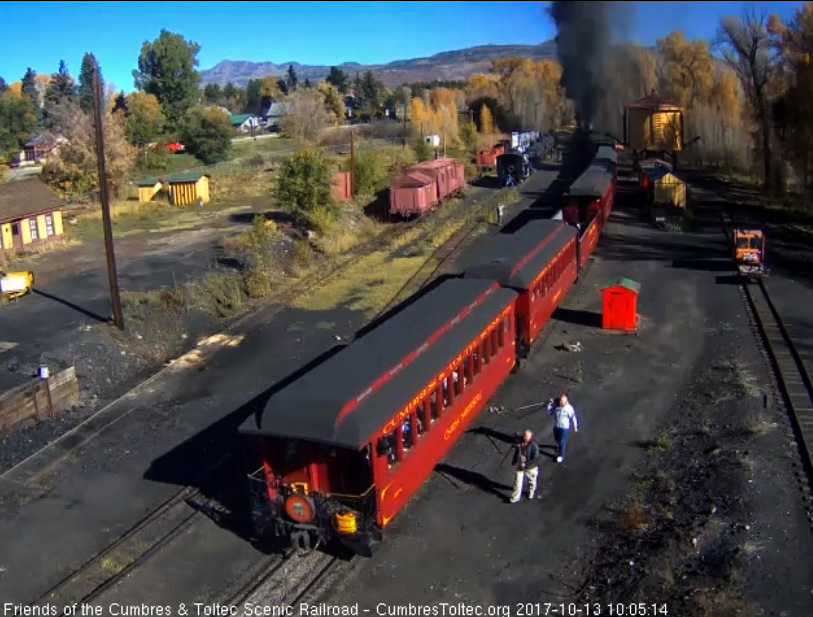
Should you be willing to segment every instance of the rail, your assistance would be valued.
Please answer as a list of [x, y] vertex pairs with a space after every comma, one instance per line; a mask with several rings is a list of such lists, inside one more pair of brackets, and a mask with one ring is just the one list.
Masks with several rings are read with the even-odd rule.
[[[759, 333], [766, 351], [794, 432], [808, 479], [813, 487], [813, 383], [803, 360], [796, 348], [778, 309], [772, 300], [765, 280], [758, 278], [753, 286], [746, 279], [741, 281], [740, 288], [743, 294], [755, 325]], [[734, 218], [724, 216], [723, 221], [726, 235], [730, 243], [729, 227], [726, 223], [735, 224]]]
[[[481, 221], [477, 220], [475, 222], [464, 226], [434, 250], [420, 267], [404, 284], [375, 316], [372, 321], [374, 322], [410, 297], [419, 292], [429, 284], [442, 267], [446, 264], [481, 225]], [[499, 202], [507, 195], [506, 191], [513, 190], [509, 188], [500, 190], [491, 198], [485, 201], [476, 213], [480, 215]]]
[[[160, 550], [169, 544], [190, 526], [201, 513], [205, 511], [205, 507], [197, 507], [190, 512], [187, 506], [197, 497], [202, 496], [202, 490], [194, 487], [184, 487], [173, 494], [115, 540], [72, 571], [29, 604], [33, 607], [50, 604], [57, 598], [67, 606], [72, 602], [87, 604], [96, 600]], [[204, 472], [202, 480], [210, 477], [234, 456], [230, 453], [223, 456]], [[72, 614], [63, 609], [62, 615]]]

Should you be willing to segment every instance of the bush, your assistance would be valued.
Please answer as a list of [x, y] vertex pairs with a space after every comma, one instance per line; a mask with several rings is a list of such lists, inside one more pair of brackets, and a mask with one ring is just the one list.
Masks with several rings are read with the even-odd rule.
[[323, 236], [328, 233], [336, 221], [337, 213], [335, 209], [318, 205], [308, 216], [308, 223], [311, 229]]
[[250, 158], [246, 163], [248, 166], [255, 167], [262, 167], [265, 163], [264, 157], [260, 154], [256, 154]]
[[170, 166], [170, 155], [167, 149], [163, 147], [156, 148], [158, 149], [148, 148], [141, 149], [136, 153], [134, 165], [134, 171], [140, 174], [150, 174], [166, 172]]
[[420, 136], [414, 143], [413, 148], [415, 152], [416, 158], [421, 162], [426, 161], [432, 158], [433, 154], [433, 150], [431, 146]]
[[383, 179], [384, 175], [374, 152], [360, 152], [356, 158], [353, 179], [356, 195], [371, 195], [379, 190], [379, 186]]
[[249, 298], [262, 298], [268, 296], [271, 292], [271, 281], [269, 273], [265, 270], [260, 268], [251, 268], [245, 272], [244, 277], [246, 292]]
[[227, 159], [231, 150], [234, 133], [228, 115], [217, 109], [207, 109], [200, 107], [194, 107], [187, 112], [181, 124], [180, 138], [186, 147], [187, 151], [206, 164], [213, 164]]
[[336, 207], [331, 198], [331, 189], [332, 177], [331, 168], [322, 152], [311, 150], [301, 150], [283, 161], [279, 171], [274, 196], [278, 206], [291, 214], [296, 223], [303, 226], [311, 225], [311, 217], [319, 207], [335, 213]]
[[475, 154], [478, 143], [478, 136], [476, 127], [473, 123], [469, 122], [464, 124], [460, 127], [460, 137], [466, 149], [467, 153]]

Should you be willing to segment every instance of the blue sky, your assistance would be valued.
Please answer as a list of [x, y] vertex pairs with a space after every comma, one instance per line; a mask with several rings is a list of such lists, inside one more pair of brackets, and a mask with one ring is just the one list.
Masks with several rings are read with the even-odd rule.
[[[105, 79], [128, 92], [133, 89], [132, 75], [143, 40], [156, 38], [162, 27], [200, 43], [200, 69], [210, 68], [222, 59], [332, 65], [347, 61], [374, 63], [431, 55], [437, 52], [485, 44], [533, 44], [551, 38], [555, 32], [544, 10], [548, 2], [304, 2], [9, 2], [2, 2], [0, 40], [19, 42], [0, 55], [0, 75], [9, 83], [20, 79], [28, 66], [42, 74], [56, 71], [60, 59], [65, 59], [72, 74], [77, 75], [83, 54], [89, 50], [97, 56]], [[625, 36], [647, 44], [675, 29], [682, 29], [689, 37], [712, 38], [721, 14], [742, 14], [746, 6], [787, 16], [802, 2], [687, 2], [673, 1], [635, 1], [635, 15]]]

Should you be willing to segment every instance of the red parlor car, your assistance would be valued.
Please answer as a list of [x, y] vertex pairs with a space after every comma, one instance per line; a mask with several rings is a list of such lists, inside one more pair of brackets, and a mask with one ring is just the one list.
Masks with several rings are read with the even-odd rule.
[[517, 294], [493, 281], [454, 279], [446, 281], [273, 396], [262, 413], [243, 424], [241, 432], [258, 436], [262, 452], [262, 467], [251, 476], [256, 490], [255, 514], [259, 538], [274, 535], [288, 538], [293, 548], [304, 549], [335, 543], [361, 555], [371, 555], [380, 543], [383, 530], [415, 492], [512, 370], [515, 363], [514, 310]]

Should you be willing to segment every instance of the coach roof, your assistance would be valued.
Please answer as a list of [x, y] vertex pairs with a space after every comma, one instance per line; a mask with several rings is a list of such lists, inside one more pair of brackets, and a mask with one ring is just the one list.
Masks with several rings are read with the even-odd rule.
[[576, 229], [566, 225], [560, 220], [539, 220], [526, 223], [521, 229], [512, 234], [498, 234], [494, 236], [481, 238], [474, 242], [461, 257], [458, 264], [466, 279], [486, 279], [497, 280], [501, 285], [519, 289], [527, 289], [561, 249], [576, 236]]
[[597, 163], [588, 167], [584, 173], [575, 180], [564, 195], [573, 196], [601, 197], [604, 193], [612, 180], [612, 175], [604, 168], [603, 164]]
[[343, 447], [358, 449], [427, 384], [513, 300], [516, 293], [501, 289], [494, 281], [453, 279], [445, 282], [272, 397], [262, 413], [247, 419], [240, 432], [308, 440]]

